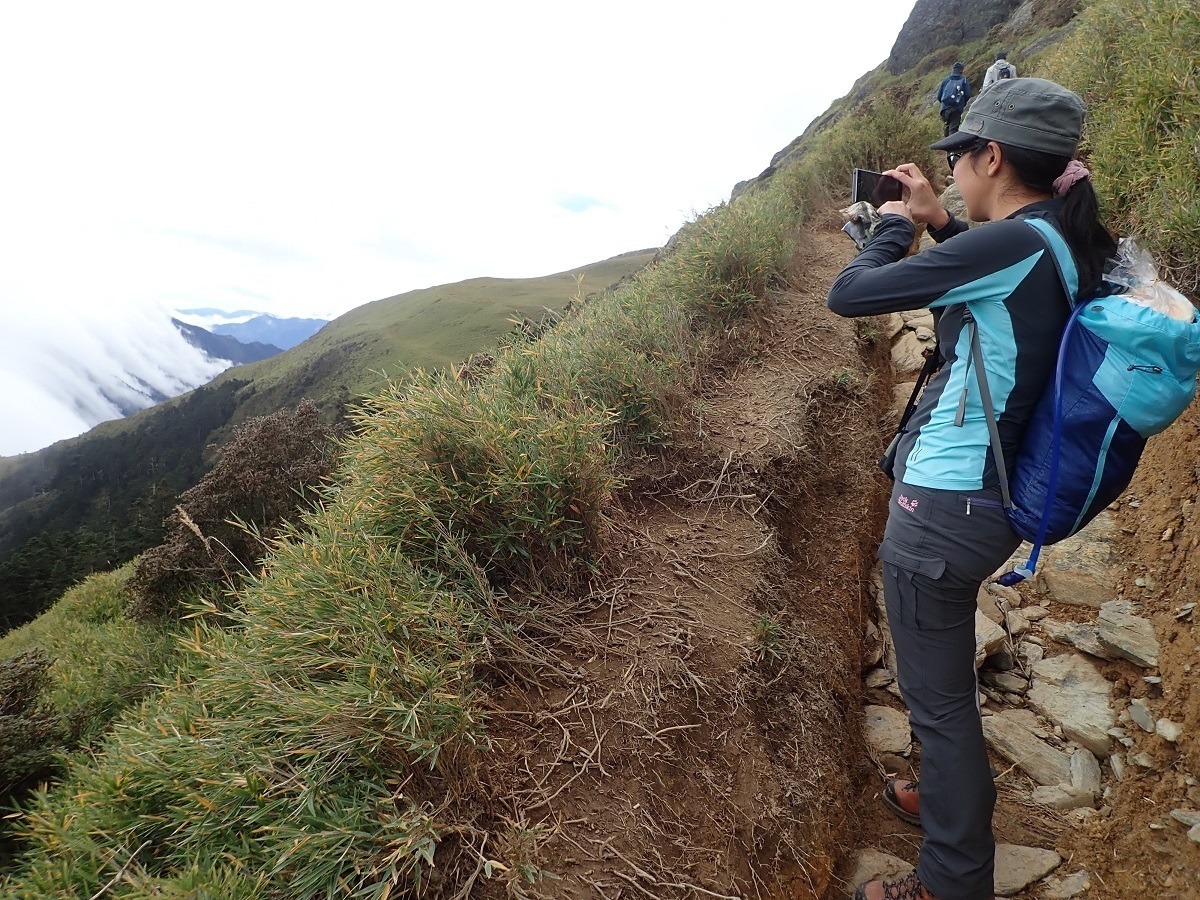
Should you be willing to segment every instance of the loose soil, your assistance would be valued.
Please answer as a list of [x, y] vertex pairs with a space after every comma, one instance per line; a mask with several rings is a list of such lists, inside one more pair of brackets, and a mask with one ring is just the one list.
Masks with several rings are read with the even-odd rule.
[[[903, 706], [887, 690], [863, 688], [861, 677], [873, 645], [865, 636], [875, 613], [870, 574], [886, 508], [887, 483], [874, 467], [887, 430], [892, 387], [882, 322], [840, 320], [824, 307], [829, 284], [854, 252], [833, 222], [801, 233], [789, 285], [716, 351], [694, 390], [695, 403], [669, 453], [640, 461], [616, 503], [589, 591], [539, 601], [550, 662], [530, 682], [500, 684], [489, 695], [493, 747], [479, 775], [497, 820], [487, 830], [500, 838], [478, 850], [502, 877], [473, 885], [469, 896], [549, 898], [831, 898], [847, 896], [855, 851], [873, 846], [914, 862], [922, 835], [887, 814], [878, 799], [884, 776], [919, 772], [919, 746], [910, 759], [870, 757], [860, 733], [862, 704]], [[1184, 553], [1200, 544], [1200, 528], [1192, 524], [1200, 487], [1195, 441], [1200, 414], [1194, 411], [1152, 444], [1127, 501], [1119, 510], [1129, 568], [1123, 587], [1150, 576], [1158, 588], [1136, 594], [1163, 640], [1162, 676], [1167, 716], [1186, 725], [1188, 744], [1155, 747], [1160, 774], [1127, 776], [1106, 801], [1112, 811], [1083, 825], [1028, 801], [1033, 784], [1002, 761], [995, 829], [998, 841], [1057, 849], [1064, 858], [1063, 875], [1086, 867], [1094, 876], [1089, 898], [1154, 896], [1192, 898], [1200, 881], [1200, 850], [1177, 829], [1148, 830], [1178, 806], [1200, 807], [1200, 796], [1183, 779], [1200, 774], [1197, 622], [1175, 620], [1175, 609], [1196, 597], [1198, 573]], [[1153, 690], [1130, 666], [1117, 691], [1140, 697]], [[1040, 897], [1038, 885], [1019, 896]]]

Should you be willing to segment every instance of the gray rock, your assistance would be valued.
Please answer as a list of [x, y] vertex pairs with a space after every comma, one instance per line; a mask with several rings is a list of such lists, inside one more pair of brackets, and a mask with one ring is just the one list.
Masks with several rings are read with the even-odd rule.
[[1045, 618], [1049, 615], [1049, 611], [1046, 607], [1039, 605], [1033, 605], [1022, 609], [1022, 613], [1030, 622], [1035, 622]]
[[1098, 608], [1116, 595], [1114, 572], [1120, 561], [1115, 546], [1116, 530], [1110, 514], [1103, 511], [1081, 532], [1056, 544], [1046, 550], [1040, 569], [1043, 582], [1056, 601], [1065, 604]]
[[1032, 801], [1041, 805], [1063, 810], [1069, 810], [1095, 806], [1096, 800], [1094, 793], [1066, 784], [1051, 786], [1040, 786], [1034, 789], [1031, 794]]
[[1188, 832], [1187, 836], [1189, 840], [1200, 845], [1200, 824], [1195, 825]]
[[1007, 634], [1000, 626], [993, 622], [977, 609], [975, 615], [975, 633], [976, 643], [975, 664], [977, 668], [982, 665], [987, 656], [1006, 646]]
[[1089, 750], [1081, 749], [1074, 752], [1070, 759], [1071, 785], [1075, 788], [1086, 791], [1094, 796], [1099, 794], [1102, 786], [1101, 779], [1101, 772], [1098, 760]]
[[[884, 331], [888, 339], [892, 340], [903, 331], [906, 326], [906, 319], [899, 313], [891, 313], [885, 317], [885, 326]], [[915, 383], [909, 385], [909, 393]]]
[[1006, 648], [999, 651], [988, 656], [985, 661], [985, 665], [990, 670], [998, 672], [1010, 672], [1017, 668], [1017, 662], [1014, 658], [1012, 653]]
[[1185, 809], [1174, 809], [1170, 814], [1173, 819], [1186, 826], [1192, 827], [1200, 824], [1200, 811]]
[[1171, 743], [1177, 743], [1184, 734], [1183, 725], [1164, 718], [1156, 721], [1156, 733], [1165, 740]]
[[890, 412], [890, 418], [893, 428], [898, 424], [906, 408], [908, 400], [911, 396], [915, 383], [910, 381], [896, 384], [893, 389], [893, 400]]
[[1076, 654], [1065, 654], [1061, 656], [1040, 660], [1034, 667], [1033, 685], [1026, 696], [1030, 705], [1051, 721], [1060, 725], [1065, 735], [1099, 756], [1108, 755], [1112, 740], [1106, 732], [1117, 723], [1111, 704], [1111, 685], [1090, 661]]
[[1123, 781], [1126, 769], [1124, 761], [1119, 754], [1113, 754], [1107, 757], [1115, 779], [1118, 781]]
[[1048, 745], [1038, 736], [1037, 731], [1045, 733], [1038, 723], [1035, 715], [1027, 710], [1002, 710], [983, 720], [983, 729], [986, 742], [997, 754], [1020, 768], [1041, 785], [1052, 786], [1071, 783], [1071, 766], [1069, 757]]
[[1028, 682], [1023, 677], [1005, 672], [996, 672], [984, 670], [980, 674], [980, 678], [984, 683], [1001, 691], [1022, 694], [1028, 689]]
[[1006, 602], [982, 586], [977, 593], [977, 605], [980, 611], [991, 621], [1002, 627], [1005, 621], [1005, 612], [1003, 607]]
[[915, 329], [923, 327], [933, 330], [935, 321], [932, 311], [928, 309], [922, 309], [918, 310], [904, 311], [899, 313], [904, 325]]
[[1071, 875], [1047, 880], [1043, 896], [1047, 900], [1070, 900], [1087, 892], [1091, 886], [1091, 879], [1089, 873], [1084, 870]]
[[1031, 668], [1044, 657], [1044, 651], [1042, 647], [1029, 641], [1022, 641], [1018, 646], [1018, 654], [1028, 667]]
[[864, 733], [869, 746], [879, 753], [894, 753], [904, 757], [910, 752], [912, 744], [908, 715], [888, 707], [869, 705], [864, 708], [865, 719], [864, 726]]
[[1010, 635], [1016, 637], [1023, 635], [1030, 629], [1030, 621], [1023, 614], [1023, 612], [1014, 610], [1008, 613], [1005, 624]]
[[1112, 654], [1099, 642], [1097, 626], [1068, 622], [1060, 622], [1046, 618], [1042, 623], [1042, 627], [1048, 636], [1058, 643], [1073, 647], [1098, 658], [1109, 660], [1113, 658]]
[[1019, 591], [1015, 588], [1003, 585], [996, 582], [989, 582], [984, 585], [986, 590], [998, 599], [1004, 600], [1010, 609], [1020, 608], [1023, 601]]
[[877, 668], [869, 672], [865, 679], [865, 685], [869, 688], [883, 688], [890, 684], [895, 680], [895, 676], [891, 672], [885, 668]]
[[893, 345], [891, 351], [891, 364], [897, 374], [905, 374], [919, 371], [924, 363], [924, 346], [913, 331], [904, 331]]
[[1151, 734], [1155, 733], [1156, 725], [1154, 717], [1144, 700], [1138, 699], [1131, 701], [1128, 710], [1131, 719], [1145, 732]]
[[878, 850], [869, 848], [858, 852], [855, 857], [855, 870], [851, 879], [847, 896], [852, 896], [857, 885], [876, 878], [894, 879], [906, 876], [913, 870], [913, 866], [896, 857]]
[[1031, 884], [1042, 879], [1060, 865], [1062, 861], [1061, 857], [1055, 852], [1038, 848], [1026, 847], [1008, 844], [999, 844], [996, 849], [995, 872], [995, 893], [1000, 896], [1012, 896]]
[[1129, 754], [1129, 761], [1141, 768], [1149, 770], [1155, 769], [1155, 765], [1151, 756], [1145, 752], [1140, 752], [1135, 754]]
[[1102, 646], [1114, 654], [1145, 668], [1156, 668], [1158, 664], [1159, 644], [1150, 621], [1133, 614], [1133, 604], [1122, 600], [1112, 600], [1101, 605], [1097, 629], [1098, 637]]

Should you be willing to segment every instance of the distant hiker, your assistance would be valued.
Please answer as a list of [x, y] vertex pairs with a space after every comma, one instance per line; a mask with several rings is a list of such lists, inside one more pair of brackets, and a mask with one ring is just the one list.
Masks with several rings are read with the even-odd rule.
[[963, 63], [955, 62], [952, 67], [952, 73], [943, 80], [937, 92], [937, 98], [941, 103], [941, 118], [945, 124], [944, 135], [948, 136], [959, 129], [964, 108], [971, 96], [970, 84], [963, 74]]
[[[887, 616], [896, 651], [898, 682], [921, 747], [921, 782], [888, 781], [883, 800], [898, 816], [923, 825], [925, 838], [915, 872], [903, 880], [875, 880], [860, 886], [855, 897], [875, 900], [992, 899], [995, 847], [991, 821], [996, 797], [977, 702], [974, 624], [978, 589], [1020, 545], [1005, 518], [987, 418], [972, 365], [980, 344], [1005, 463], [1011, 467], [1025, 427], [1053, 371], [1060, 339], [1071, 308], [1042, 233], [1024, 220], [1039, 217], [1063, 239], [1079, 270], [1079, 297], [1091, 296], [1100, 283], [1105, 259], [1116, 252], [1116, 243], [1102, 223], [1087, 169], [1074, 160], [1086, 108], [1079, 97], [1052, 81], [1025, 78], [1000, 80], [964, 117], [961, 130], [931, 145], [945, 152], [971, 220], [988, 223], [970, 230], [941, 206], [927, 178], [908, 162], [886, 172], [905, 183], [910, 199], [880, 205], [881, 220], [867, 246], [836, 278], [827, 302], [833, 312], [858, 318], [931, 307], [935, 317], [940, 370], [933, 374], [896, 442], [889, 516], [880, 548]], [[927, 224], [936, 246], [907, 257], [915, 232], [914, 222]]]
[[1007, 61], [1007, 52], [1002, 50], [997, 53], [995, 62], [988, 68], [980, 91], [980, 95], [999, 81], [1018, 77], [1015, 67]]

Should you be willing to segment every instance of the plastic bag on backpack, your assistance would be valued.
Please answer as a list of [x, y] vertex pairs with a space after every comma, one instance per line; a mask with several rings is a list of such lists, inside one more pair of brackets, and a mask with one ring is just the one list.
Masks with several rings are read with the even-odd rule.
[[1123, 287], [1122, 296], [1129, 301], [1148, 307], [1174, 319], [1186, 322], [1195, 321], [1196, 309], [1187, 297], [1161, 280], [1157, 265], [1150, 254], [1135, 238], [1127, 237], [1120, 240], [1114, 267], [1105, 274], [1105, 280]]

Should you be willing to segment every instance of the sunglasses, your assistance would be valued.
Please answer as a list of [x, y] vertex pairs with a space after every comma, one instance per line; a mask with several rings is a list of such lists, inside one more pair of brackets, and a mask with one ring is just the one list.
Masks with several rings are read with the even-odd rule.
[[947, 160], [950, 171], [952, 174], [956, 165], [962, 158], [982, 149], [988, 145], [988, 141], [982, 141], [955, 151], [947, 153]]

